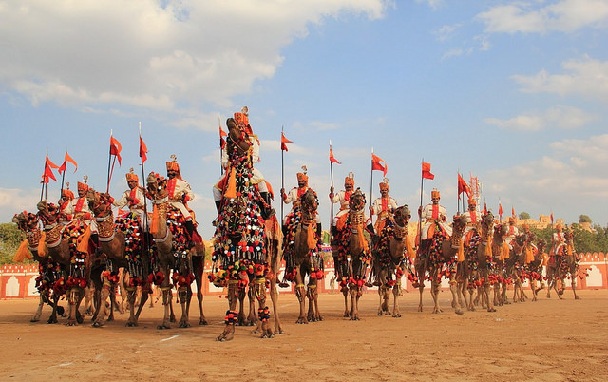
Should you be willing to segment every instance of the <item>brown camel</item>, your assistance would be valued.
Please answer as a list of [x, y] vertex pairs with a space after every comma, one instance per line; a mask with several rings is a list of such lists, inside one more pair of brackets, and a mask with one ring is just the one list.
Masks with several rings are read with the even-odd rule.
[[14, 215], [12, 221], [17, 224], [18, 228], [25, 233], [27, 242], [27, 248], [19, 249], [28, 252], [24, 253], [17, 253], [14, 260], [18, 262], [22, 260], [29, 255], [38, 263], [39, 274], [36, 280], [36, 286], [40, 296], [39, 303], [36, 311], [29, 322], [39, 322], [44, 305], [47, 304], [53, 309], [48, 319], [47, 323], [57, 323], [57, 314], [63, 316], [65, 312], [64, 307], [57, 305], [61, 295], [54, 292], [53, 285], [57, 280], [62, 272], [60, 264], [55, 262], [45, 253], [41, 256], [38, 249], [40, 244], [45, 245], [45, 238], [39, 227], [40, 222], [39, 217], [35, 214], [24, 211], [19, 214]]
[[571, 286], [575, 299], [581, 299], [577, 294], [576, 287], [579, 276], [579, 255], [574, 248], [574, 241], [573, 232], [569, 229], [565, 229], [564, 234], [566, 244], [561, 247], [561, 251], [555, 255], [553, 248], [550, 251], [551, 255], [548, 262], [546, 272], [548, 285], [547, 298], [551, 298], [550, 293], [553, 288], [561, 300], [563, 296], [565, 289], [565, 279], [568, 278], [571, 280]]
[[[295, 293], [299, 303], [300, 309], [296, 324], [306, 324], [313, 321], [321, 321], [323, 318], [318, 308], [318, 292], [317, 288], [318, 280], [323, 277], [323, 259], [320, 255], [319, 245], [320, 241], [320, 223], [316, 224], [318, 201], [317, 196], [313, 189], [309, 188], [300, 198], [293, 211], [287, 218], [288, 222], [287, 227], [288, 233], [284, 239], [283, 246], [283, 252], [286, 263], [286, 277], [295, 284]], [[306, 296], [308, 300], [308, 313], [306, 313]], [[309, 278], [305, 286], [305, 277]]]
[[358, 187], [350, 197], [348, 214], [344, 215], [346, 219], [343, 226], [338, 231], [334, 241], [335, 245], [332, 249], [336, 276], [340, 283], [341, 290], [344, 296], [344, 302], [345, 308], [344, 317], [348, 317], [352, 320], [360, 320], [358, 304], [363, 292], [371, 257], [368, 234], [365, 228], [365, 210], [366, 198]]
[[[401, 317], [398, 302], [398, 297], [402, 294], [401, 287], [401, 280], [406, 268], [405, 262], [408, 257], [408, 252], [412, 250], [408, 242], [408, 223], [411, 215], [407, 204], [394, 209], [396, 210], [386, 218], [387, 222], [379, 235], [372, 251], [371, 275], [375, 280], [371, 283], [378, 286], [379, 302], [378, 315], [392, 315], [392, 317]], [[393, 296], [393, 302], [392, 313], [389, 309], [389, 302], [391, 291]]]
[[[420, 293], [419, 307], [418, 311], [421, 312], [423, 307], [422, 301], [425, 284], [424, 281], [427, 274], [431, 284], [430, 292], [434, 302], [432, 314], [438, 314], [443, 312], [439, 304], [439, 294], [441, 290], [441, 281], [444, 276], [449, 279], [449, 285], [452, 296], [452, 306], [459, 315], [464, 313], [458, 300], [458, 290], [456, 276], [456, 263], [463, 260], [458, 258], [458, 254], [461, 249], [463, 235], [466, 222], [464, 215], [457, 215], [453, 217], [452, 227], [453, 233], [451, 237], [445, 235], [437, 222], [437, 226], [433, 238], [425, 245], [421, 245], [418, 249], [415, 265], [417, 279], [417, 283]], [[464, 253], [462, 257], [464, 260]]]
[[494, 283], [493, 306], [501, 306], [509, 303], [507, 296], [507, 287], [511, 279], [505, 274], [505, 267], [506, 261], [509, 257], [509, 248], [505, 240], [508, 230], [508, 226], [502, 223], [494, 224], [491, 249], [492, 247], [492, 259], [493, 267], [488, 277], [490, 278], [490, 282]]

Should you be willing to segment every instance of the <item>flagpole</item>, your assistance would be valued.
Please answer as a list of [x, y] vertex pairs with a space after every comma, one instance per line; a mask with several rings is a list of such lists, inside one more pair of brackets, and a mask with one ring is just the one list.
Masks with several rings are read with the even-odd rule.
[[219, 155], [220, 170], [220, 174], [221, 176], [223, 175], [222, 156], [222, 146], [221, 141], [222, 143], [221, 126], [221, 119], [219, 113], [218, 116], [218, 123], [219, 129], [218, 133], [220, 136]]
[[370, 161], [370, 180], [369, 195], [370, 211], [370, 215], [369, 220], [370, 218], [370, 223], [373, 228], [373, 217], [371, 212], [373, 199], [372, 198], [373, 177], [373, 146], [371, 149], [372, 158], [371, 156]]
[[142, 239], [142, 259], [146, 258], [145, 255], [148, 250], [148, 239], [147, 234], [149, 231], [147, 217], [147, 205], [145, 188], [144, 167], [144, 162], [142, 154], [142, 124], [143, 123], [139, 122], [140, 151], [141, 165], [141, 176], [142, 178], [141, 183], [143, 199], [143, 207], [142, 222], [141, 222], [144, 235]]
[[112, 130], [111, 128], [110, 135], [110, 143], [109, 150], [108, 163], [107, 176], [106, 189], [106, 193], [110, 193], [109, 192], [110, 175], [111, 167], [113, 167], [112, 163], [111, 146]]
[[[333, 200], [334, 199], [330, 200], [330, 213], [329, 236], [329, 240], [330, 244], [331, 244], [333, 237], [332, 237], [333, 215]], [[333, 194], [334, 189], [333, 172], [333, 162], [330, 156], [330, 194]], [[330, 139], [330, 154], [333, 155], [332, 141]]]
[[[281, 189], [284, 190], [284, 157], [283, 142], [282, 142], [284, 131], [284, 127], [282, 124], [281, 131], [281, 148], [280, 146], [281, 152]], [[280, 209], [281, 225], [283, 221], [284, 206], [284, 203], [281, 195]]]
[[45, 162], [42, 179], [42, 185], [41, 190], [40, 201], [42, 201], [44, 197], [44, 194], [45, 186], [48, 182], [48, 178], [46, 172], [47, 162], [46, 158], [48, 158], [48, 151], [47, 153], [47, 157], [45, 158]]
[[[418, 243], [420, 244], [422, 240], [422, 218], [421, 213], [422, 215], [423, 196], [424, 182], [424, 177], [422, 171], [421, 172], [421, 184], [420, 199], [419, 214], [418, 234], [417, 233], [418, 239]], [[424, 157], [421, 162], [424, 163]]]

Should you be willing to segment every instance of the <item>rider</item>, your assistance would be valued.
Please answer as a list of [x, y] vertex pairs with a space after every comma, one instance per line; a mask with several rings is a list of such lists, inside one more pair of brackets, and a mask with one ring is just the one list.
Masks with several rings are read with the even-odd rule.
[[198, 238], [198, 233], [195, 233], [195, 219], [194, 212], [187, 206], [187, 202], [194, 199], [194, 194], [189, 183], [182, 179], [180, 168], [176, 155], [170, 156], [173, 160], [166, 163], [167, 179], [168, 177], [167, 186], [169, 204], [178, 209], [179, 209], [182, 215], [185, 220], [184, 224], [190, 238], [189, 246], [194, 246], [195, 238]]
[[508, 227], [507, 232], [504, 239], [505, 241], [508, 245], [510, 249], [513, 249], [512, 243], [519, 234], [519, 230], [517, 226], [515, 225], [516, 221], [515, 217], [511, 216], [513, 217], [509, 217], [508, 222]]
[[445, 207], [439, 204], [440, 200], [440, 191], [434, 188], [431, 192], [431, 203], [427, 204], [424, 208], [419, 208], [418, 212], [422, 223], [422, 228], [420, 237], [421, 239], [421, 247], [427, 250], [437, 227], [447, 236], [451, 236], [452, 232], [452, 228], [447, 224], [447, 211]]
[[393, 198], [389, 196], [389, 182], [386, 177], [379, 185], [381, 197], [374, 200], [370, 207], [370, 216], [377, 215], [377, 219], [374, 225], [374, 232], [379, 236], [386, 224], [386, 219], [394, 213], [394, 210], [398, 208], [397, 202]]
[[121, 199], [113, 201], [113, 205], [120, 208], [128, 206], [130, 213], [139, 220], [142, 220], [144, 209], [144, 190], [139, 184], [139, 178], [134, 172], [133, 167], [125, 176], [128, 187], [127, 190], [123, 192]]
[[72, 220], [72, 216], [65, 212], [68, 205], [75, 197], [73, 192], [69, 188], [69, 182], [66, 182], [66, 188], [61, 191], [61, 199], [59, 200], [60, 212], [61, 220], [65, 222]]
[[338, 226], [339, 226], [338, 221], [347, 215], [349, 211], [349, 206], [350, 198], [354, 190], [354, 174], [351, 172], [345, 179], [344, 186], [344, 190], [339, 191], [337, 194], [334, 194], [334, 190], [333, 185], [330, 189], [329, 197], [331, 202], [340, 204], [340, 210], [336, 214], [332, 222], [331, 232], [333, 237], [337, 236]]
[[481, 225], [482, 219], [481, 212], [477, 210], [477, 203], [474, 197], [470, 197], [468, 200], [468, 210], [464, 213], [466, 224], [464, 232], [464, 242], [465, 246], [468, 246], [475, 232], [479, 233]]
[[552, 242], [552, 255], [562, 255], [563, 251], [563, 247], [564, 248], [566, 244], [566, 240], [564, 232], [562, 230], [562, 225], [559, 223], [555, 226], [556, 232], [553, 233]]
[[[234, 118], [228, 118], [227, 125], [235, 122], [249, 145], [249, 154], [253, 168], [252, 173], [251, 183], [256, 185], [262, 199], [264, 203], [260, 203], [260, 210], [265, 220], [272, 215], [274, 211], [272, 207], [272, 196], [264, 177], [255, 164], [260, 161], [259, 154], [260, 143], [256, 134], [254, 134], [251, 124], [249, 123], [248, 110], [248, 106], [243, 106], [240, 112], [234, 112]], [[219, 213], [222, 198], [225, 188], [231, 165], [229, 161], [226, 144], [222, 149], [221, 158], [221, 163], [224, 173], [220, 179], [213, 187], [213, 193], [216, 206]], [[229, 135], [228, 139], [232, 139]]]
[[[283, 203], [287, 204], [292, 203], [292, 208], [290, 213], [285, 216], [283, 223], [283, 228], [286, 229], [290, 220], [298, 210], [300, 206], [300, 198], [309, 190], [307, 170], [306, 166], [302, 166], [302, 172], [298, 172], [296, 175], [298, 186], [291, 189], [289, 193], [285, 193], [285, 189], [283, 188], [280, 190]], [[321, 233], [320, 226], [320, 218], [317, 214], [316, 219], [318, 228], [317, 232]]]
[[93, 219], [93, 214], [86, 199], [86, 194], [89, 188], [86, 182], [88, 178], [85, 176], [83, 182], [78, 181], [77, 188], [78, 198], [75, 198], [68, 202], [64, 211], [65, 216], [71, 216], [72, 219], [81, 221], [85, 223], [85, 225], [89, 227], [91, 233], [90, 240], [99, 248], [98, 231], [97, 224], [95, 219]]

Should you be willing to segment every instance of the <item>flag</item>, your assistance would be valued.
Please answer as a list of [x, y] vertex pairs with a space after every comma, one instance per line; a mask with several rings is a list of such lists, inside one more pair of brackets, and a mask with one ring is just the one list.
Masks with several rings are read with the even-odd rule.
[[143, 140], [141, 135], [139, 136], [140, 140], [139, 155], [143, 164], [147, 159], [147, 154], [148, 150], [146, 145]]
[[483, 214], [486, 215], [487, 215], [488, 211], [487, 209], [486, 202], [484, 202], [483, 209]]
[[516, 216], [516, 215], [514, 207], [512, 207], [511, 215], [514, 219]]
[[386, 162], [384, 160], [377, 156], [372, 152], [371, 155], [371, 168], [372, 170], [376, 170], [383, 171], [383, 175], [385, 178], [388, 171], [388, 166]]
[[553, 225], [554, 221], [554, 217], [553, 212], [551, 212], [550, 217], [551, 224]]
[[500, 217], [502, 217], [503, 213], [503, 207], [501, 203], [502, 202], [499, 202], [499, 206], [498, 211]]
[[424, 179], [433, 180], [434, 178], [434, 174], [431, 173], [431, 164], [428, 162], [424, 162], [423, 160], [422, 165], [422, 178]]
[[281, 150], [284, 151], [288, 151], [287, 143], [293, 143], [292, 141], [288, 140], [285, 136], [283, 132], [281, 132]]
[[227, 136], [227, 134], [222, 128], [219, 124], [218, 126], [218, 128], [220, 143], [220, 149], [222, 149], [225, 147], [226, 143], [225, 139], [223, 138]]
[[330, 142], [329, 159], [331, 163], [335, 163], [340, 164], [342, 163], [340, 162], [335, 158], [333, 154], [333, 150], [332, 145], [330, 140]]
[[74, 173], [77, 171], [78, 166], [77, 162], [73, 159], [71, 157], [66, 150], [64, 161], [62, 165], [60, 166], [58, 170], [59, 174], [62, 174], [67, 168], [67, 163], [69, 163], [73, 164], [75, 168]]
[[110, 138], [110, 155], [115, 155], [118, 160], [119, 164], [121, 164], [122, 159], [121, 154], [122, 148], [122, 144], [116, 139], [111, 135]]
[[462, 174], [458, 173], [458, 197], [460, 200], [460, 194], [465, 193], [467, 197], [469, 197], [471, 193], [470, 187], [469, 186], [461, 175]]
[[44, 183], [48, 183], [49, 179], [53, 179], [51, 180], [56, 181], [56, 179], [54, 175], [52, 170], [53, 168], [57, 169], [60, 167], [56, 165], [56, 164], [52, 162], [46, 156], [45, 165], [45, 169], [42, 178], [42, 182]]

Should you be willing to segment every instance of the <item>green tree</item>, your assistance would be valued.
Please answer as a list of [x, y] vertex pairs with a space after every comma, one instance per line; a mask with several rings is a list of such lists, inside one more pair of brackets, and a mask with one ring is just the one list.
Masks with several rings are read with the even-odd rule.
[[0, 223], [0, 264], [8, 264], [13, 263], [13, 258], [21, 242], [24, 238], [22, 233], [17, 227], [14, 223]]
[[519, 215], [519, 219], [521, 220], [525, 220], [530, 219], [530, 214], [526, 212], [524, 212], [522, 211]]
[[592, 223], [592, 221], [590, 217], [586, 215], [579, 215], [579, 223]]

